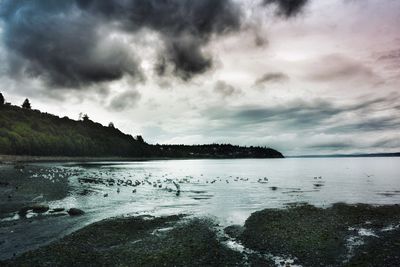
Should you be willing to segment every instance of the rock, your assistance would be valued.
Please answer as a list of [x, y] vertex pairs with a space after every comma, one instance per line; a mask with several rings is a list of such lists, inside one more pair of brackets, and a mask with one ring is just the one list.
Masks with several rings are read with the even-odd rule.
[[242, 234], [244, 230], [243, 226], [239, 225], [232, 225], [225, 228], [224, 231], [229, 237], [237, 239], [235, 238], [237, 238]]
[[25, 208], [21, 208], [18, 212], [18, 215], [22, 217], [26, 217], [26, 215], [29, 209], [30, 211], [30, 208], [28, 207], [23, 207]]
[[67, 211], [70, 216], [79, 216], [84, 214], [85, 212], [82, 210], [76, 208], [72, 208]]
[[22, 170], [26, 167], [24, 165], [20, 164], [15, 164], [14, 167], [14, 169], [21, 170]]
[[49, 210], [49, 206], [45, 204], [35, 204], [31, 206], [30, 205], [30, 210], [31, 208], [34, 213], [43, 213], [48, 211]]

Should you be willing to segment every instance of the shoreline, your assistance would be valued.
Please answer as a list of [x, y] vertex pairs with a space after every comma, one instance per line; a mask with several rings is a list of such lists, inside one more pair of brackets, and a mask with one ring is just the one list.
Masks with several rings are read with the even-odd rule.
[[170, 160], [190, 160], [213, 159], [219, 159], [223, 160], [228, 159], [285, 159], [283, 158], [263, 157], [265, 158], [257, 157], [252, 158], [250, 157], [78, 157], [56, 156], [35, 156], [13, 155], [0, 155], [0, 164], [30, 163], [34, 163], [57, 162], [101, 162], [105, 161], [112, 162], [119, 162], [142, 161]]
[[25, 266], [29, 265], [40, 266], [62, 266], [79, 265], [92, 266], [121, 264], [128, 266], [283, 266], [363, 266], [394, 266], [400, 264], [398, 255], [400, 231], [400, 205], [375, 206], [364, 204], [351, 205], [342, 203], [337, 203], [327, 208], [320, 208], [307, 204], [301, 204], [280, 209], [265, 209], [252, 213], [247, 219], [244, 225], [232, 225], [222, 229], [218, 222], [206, 217], [192, 217], [180, 214], [161, 217], [148, 216], [116, 217], [93, 223], [46, 245], [23, 253], [0, 263], [6, 266]]
[[160, 160], [165, 160], [174, 159], [176, 158], [148, 157], [141, 157], [139, 158], [135, 157], [131, 158], [121, 157], [78, 157], [56, 156], [34, 156], [12, 155], [0, 155], [0, 164], [28, 163], [43, 162], [96, 162], [101, 161], [120, 162], [137, 161]]

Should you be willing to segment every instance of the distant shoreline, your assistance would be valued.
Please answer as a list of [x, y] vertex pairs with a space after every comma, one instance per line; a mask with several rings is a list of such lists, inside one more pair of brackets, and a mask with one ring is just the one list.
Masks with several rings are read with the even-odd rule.
[[[57, 156], [35, 156], [13, 155], [0, 155], [0, 164], [28, 163], [43, 162], [41, 163], [50, 162], [99, 162], [103, 161], [114, 162], [145, 161], [158, 160], [187, 160], [210, 159], [278, 159], [276, 158], [264, 158], [256, 157], [252, 158], [248, 157], [240, 157], [236, 158], [232, 157], [79, 157]], [[386, 154], [372, 154], [350, 155], [317, 155], [295, 156], [286, 156], [286, 158], [355, 158], [378, 157], [400, 157], [400, 153], [388, 153]]]
[[381, 153], [361, 154], [348, 154], [320, 155], [308, 155], [290, 156], [286, 156], [286, 158], [348, 158], [375, 157], [400, 157], [400, 152], [396, 152], [394, 153]]
[[0, 155], [0, 164], [28, 163], [43, 162], [41, 163], [50, 162], [99, 162], [103, 161], [114, 162], [121, 162], [140, 161], [163, 160], [186, 160], [209, 159], [284, 159], [282, 158], [270, 158], [266, 157], [264, 158], [256, 157], [252, 158], [248, 157], [240, 157], [236, 158], [232, 157], [78, 157], [56, 156], [33, 156], [11, 155]]

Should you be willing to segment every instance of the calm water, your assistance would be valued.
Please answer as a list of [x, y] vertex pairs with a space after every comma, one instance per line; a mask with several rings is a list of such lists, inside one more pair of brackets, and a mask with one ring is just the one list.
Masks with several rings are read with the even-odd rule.
[[[71, 165], [70, 168], [78, 168], [83, 172], [69, 178], [70, 194], [67, 198], [51, 203], [51, 206], [78, 207], [88, 211], [94, 211], [102, 217], [131, 213], [169, 214], [184, 213], [214, 216], [224, 224], [241, 223], [253, 212], [264, 208], [281, 207], [293, 202], [306, 202], [319, 206], [325, 206], [337, 202], [383, 204], [391, 204], [400, 203], [400, 158], [339, 158], [317, 159], [290, 159], [205, 160], [155, 161], [127, 163], [99, 163], [80, 166]], [[79, 177], [89, 178], [112, 179], [116, 181], [115, 185], [86, 183], [78, 183]], [[123, 186], [128, 180], [141, 182], [139, 186]], [[181, 194], [176, 196], [176, 187], [173, 182], [179, 183]], [[122, 184], [118, 186], [118, 178]]]
[[[12, 208], [13, 203], [17, 205], [21, 200], [46, 203], [52, 208], [80, 208], [86, 212], [85, 216], [71, 217], [67, 215], [61, 216], [53, 216], [48, 212], [42, 215], [28, 214], [28, 219], [20, 218], [16, 212], [7, 213], [1, 212], [0, 227], [0, 259], [9, 258], [16, 254], [44, 245], [86, 225], [106, 218], [123, 215], [165, 215], [181, 213], [198, 216], [209, 216], [218, 220], [221, 225], [242, 224], [252, 212], [268, 208], [284, 207], [290, 203], [305, 202], [324, 207], [336, 202], [382, 204], [400, 204], [400, 158], [338, 158], [304, 159], [287, 158], [283, 159], [198, 160], [179, 160], [120, 163], [62, 164], [34, 164], [27, 166], [22, 170], [14, 169], [13, 166], [0, 165], [2, 188], [4, 195], [3, 207]], [[11, 192], [16, 192], [12, 198], [5, 197]], [[180, 194], [177, 195], [176, 183], [180, 188]], [[7, 181], [9, 185], [4, 186]], [[66, 214], [62, 212], [57, 215]]]

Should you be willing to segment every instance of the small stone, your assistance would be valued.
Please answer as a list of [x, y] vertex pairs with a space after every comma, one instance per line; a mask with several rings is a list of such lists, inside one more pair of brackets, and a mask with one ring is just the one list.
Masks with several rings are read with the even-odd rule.
[[84, 214], [85, 212], [82, 210], [76, 208], [72, 208], [67, 211], [70, 216], [79, 216]]
[[31, 208], [34, 213], [43, 213], [48, 211], [49, 210], [49, 206], [45, 204], [36, 204], [31, 206], [30, 205], [30, 210]]

